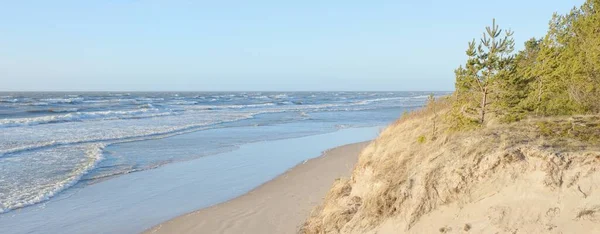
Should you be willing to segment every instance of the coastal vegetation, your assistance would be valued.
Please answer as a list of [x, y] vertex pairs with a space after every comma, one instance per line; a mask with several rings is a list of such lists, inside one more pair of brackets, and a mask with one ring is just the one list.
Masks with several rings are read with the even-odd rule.
[[466, 63], [455, 70], [457, 87], [452, 95], [435, 99], [431, 96], [425, 107], [403, 115], [386, 129], [363, 150], [350, 178], [343, 178], [336, 181], [320, 206], [316, 207], [301, 229], [301, 233], [568, 233], [600, 233], [600, 188], [595, 181], [600, 181], [600, 56], [600, 0], [588, 0], [581, 6], [564, 15], [554, 14], [550, 21], [548, 33], [542, 38], [528, 40], [521, 51], [514, 52], [513, 33], [498, 26], [494, 19], [481, 38], [468, 43]]
[[491, 27], [487, 27], [479, 43], [474, 40], [468, 44], [466, 64], [455, 70], [456, 82], [452, 118], [455, 130], [469, 128], [476, 124], [485, 125], [489, 119], [485, 114], [489, 112], [491, 119], [506, 123], [521, 120], [530, 116], [556, 116], [580, 114], [596, 114], [600, 112], [600, 0], [588, 0], [580, 8], [574, 8], [565, 15], [553, 14], [547, 35], [540, 39], [533, 38], [525, 42], [523, 50], [513, 53], [514, 43], [511, 30], [501, 30], [494, 20]]

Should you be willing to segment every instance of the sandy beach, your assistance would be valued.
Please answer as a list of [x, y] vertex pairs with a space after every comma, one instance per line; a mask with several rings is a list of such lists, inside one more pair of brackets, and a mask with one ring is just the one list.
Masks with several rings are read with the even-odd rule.
[[336, 178], [349, 176], [361, 150], [369, 143], [363, 142], [341, 146], [328, 150], [320, 157], [309, 160], [289, 170], [285, 173], [242, 196], [221, 204], [197, 211], [178, 217], [149, 229], [145, 233], [296, 233], [299, 227], [308, 216], [313, 208], [320, 203]]

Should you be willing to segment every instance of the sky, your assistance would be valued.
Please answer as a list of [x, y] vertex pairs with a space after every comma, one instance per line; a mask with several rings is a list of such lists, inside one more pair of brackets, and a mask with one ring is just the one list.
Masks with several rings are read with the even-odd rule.
[[433, 91], [454, 89], [454, 69], [465, 62], [467, 43], [474, 38], [478, 38], [494, 17], [501, 28], [512, 28], [518, 49], [528, 38], [544, 36], [553, 12], [566, 13], [574, 6], [580, 6], [585, 0], [516, 0], [494, 1], [470, 0], [393, 1], [313, 0], [293, 1], [257, 0], [253, 1], [131, 0], [14, 1], [0, 0], [0, 91], [339, 91]]

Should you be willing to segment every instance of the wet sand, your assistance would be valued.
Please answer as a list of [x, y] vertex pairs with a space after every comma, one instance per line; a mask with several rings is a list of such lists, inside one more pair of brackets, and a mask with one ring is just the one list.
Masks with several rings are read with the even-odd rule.
[[298, 165], [279, 176], [244, 195], [230, 201], [180, 216], [149, 229], [144, 233], [292, 233], [296, 233], [313, 208], [320, 203], [336, 178], [349, 176], [358, 158], [359, 153], [369, 142], [363, 142], [341, 146], [328, 150], [320, 157], [312, 159]]

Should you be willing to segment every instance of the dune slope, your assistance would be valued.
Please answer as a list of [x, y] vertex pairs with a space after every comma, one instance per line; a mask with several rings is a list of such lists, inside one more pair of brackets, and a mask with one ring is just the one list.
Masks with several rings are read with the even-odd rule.
[[315, 209], [302, 228], [302, 233], [600, 233], [600, 152], [598, 137], [600, 133], [600, 118], [596, 116], [586, 116], [545, 119], [532, 119], [508, 125], [496, 125], [477, 130], [457, 133], [449, 133], [443, 119], [447, 104], [437, 103], [435, 108], [430, 107], [404, 117], [383, 131], [379, 137], [364, 149], [350, 179], [338, 180], [330, 190], [323, 204]]

